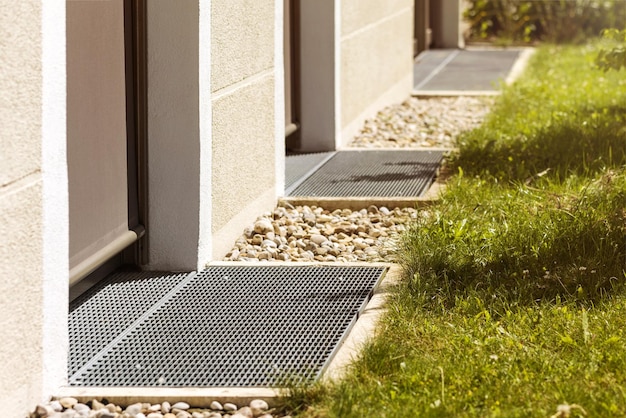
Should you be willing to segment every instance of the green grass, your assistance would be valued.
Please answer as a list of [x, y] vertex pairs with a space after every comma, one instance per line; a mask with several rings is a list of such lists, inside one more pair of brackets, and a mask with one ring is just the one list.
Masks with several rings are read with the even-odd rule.
[[599, 50], [598, 44], [581, 47], [545, 47], [539, 50], [522, 79], [513, 86], [504, 89], [504, 93], [483, 126], [463, 136], [460, 140], [461, 152], [455, 164], [463, 168], [467, 176], [491, 176], [503, 181], [529, 181], [535, 176], [548, 170], [551, 177], [562, 179], [573, 173], [588, 174], [612, 166], [624, 165], [626, 159], [626, 76], [624, 72], [603, 72], [595, 67], [594, 62]]
[[440, 203], [428, 208], [403, 237], [397, 256], [406, 276], [394, 294], [378, 334], [365, 348], [346, 378], [337, 384], [300, 389], [297, 402], [303, 416], [316, 417], [531, 417], [568, 416], [560, 409], [568, 408], [572, 416], [626, 416], [626, 157], [626, 73], [604, 73], [592, 67], [598, 45], [578, 47], [544, 47], [539, 50], [522, 80], [507, 88], [484, 125], [460, 138], [460, 153], [449, 163], [454, 173]]

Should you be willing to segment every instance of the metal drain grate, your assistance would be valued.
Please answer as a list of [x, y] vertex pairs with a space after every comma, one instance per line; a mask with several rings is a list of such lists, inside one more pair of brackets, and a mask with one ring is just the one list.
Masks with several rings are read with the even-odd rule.
[[148, 312], [153, 305], [164, 295], [176, 287], [189, 273], [177, 274], [157, 272], [129, 272], [127, 273], [115, 273], [71, 303], [69, 311], [69, 338], [70, 348], [68, 369], [70, 376], [83, 367], [101, 351], [111, 343], [123, 332]]
[[498, 83], [504, 80], [521, 54], [521, 50], [511, 49], [507, 50], [434, 50], [426, 51], [419, 55], [416, 61], [414, 73], [414, 88], [417, 92], [442, 91], [496, 91], [499, 87]]
[[320, 152], [322, 153], [298, 154], [290, 155], [286, 156], [285, 169], [285, 192], [287, 195], [314, 171], [322, 165], [336, 153], [334, 152]]
[[443, 151], [376, 151], [344, 151], [338, 152], [327, 162], [299, 185], [289, 196], [320, 197], [420, 197], [432, 183], [443, 157]]
[[[186, 276], [175, 288], [163, 289], [169, 295], [161, 299], [141, 321], [137, 321], [69, 377], [72, 386], [251, 387], [279, 386], [284, 380], [307, 381], [318, 378], [371, 296], [373, 290], [382, 278], [385, 269], [380, 267], [301, 266], [215, 266], [195, 275]], [[98, 318], [111, 309], [111, 303], [103, 305], [101, 297], [93, 301], [83, 301], [81, 308], [96, 311], [87, 318]], [[95, 324], [82, 322], [73, 325], [83, 330], [82, 335], [87, 335]], [[131, 306], [135, 301], [126, 296], [115, 303]], [[91, 335], [86, 340], [98, 340], [97, 336]], [[118, 318], [126, 324], [132, 319]]]

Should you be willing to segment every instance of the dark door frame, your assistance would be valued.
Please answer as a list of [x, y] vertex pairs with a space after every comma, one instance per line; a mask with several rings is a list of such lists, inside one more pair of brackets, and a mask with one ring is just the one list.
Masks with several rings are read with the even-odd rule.
[[289, 74], [289, 78], [285, 77], [285, 81], [289, 80], [289, 85], [285, 85], [285, 92], [290, 96], [285, 98], [285, 106], [290, 106], [289, 112], [291, 120], [285, 120], [286, 130], [286, 149], [291, 150], [300, 148], [301, 139], [300, 136], [300, 31], [300, 0], [284, 0], [284, 5], [285, 15], [283, 19], [284, 23], [284, 37], [289, 43], [284, 52], [285, 62], [284, 72]]
[[85, 277], [75, 282], [70, 277], [70, 301], [94, 285], [100, 280], [122, 265], [142, 266], [148, 263], [147, 233], [148, 209], [147, 164], [148, 160], [147, 145], [147, 59], [146, 0], [124, 0], [124, 44], [126, 100], [127, 164], [128, 214], [128, 228], [136, 233], [138, 239], [127, 247], [117, 249], [118, 253], [107, 260]]
[[141, 232], [137, 242], [124, 252], [124, 261], [131, 264], [144, 265], [148, 263], [148, 242], [146, 238], [148, 217], [148, 175], [147, 164], [148, 160], [147, 91], [147, 9], [146, 0], [124, 0], [126, 76], [127, 132], [128, 190], [128, 220], [130, 229], [136, 229]]

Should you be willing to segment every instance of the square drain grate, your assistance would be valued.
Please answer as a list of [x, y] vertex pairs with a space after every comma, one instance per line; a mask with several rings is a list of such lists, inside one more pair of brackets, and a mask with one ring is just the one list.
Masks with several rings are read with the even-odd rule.
[[522, 51], [518, 49], [496, 50], [431, 50], [425, 51], [417, 57], [414, 70], [414, 91], [425, 93], [431, 91], [498, 91], [500, 83], [506, 78]]
[[444, 151], [401, 150], [383, 151], [377, 150], [367, 151], [341, 151], [337, 153], [302, 182], [288, 195], [292, 197], [420, 197], [432, 183], [440, 166]]
[[157, 272], [130, 272], [126, 273], [114, 273], [71, 303], [69, 311], [69, 342], [70, 348], [68, 369], [71, 376], [83, 367], [99, 353], [112, 343], [126, 330], [146, 315], [158, 300], [177, 286], [188, 274], [176, 274]]
[[287, 195], [300, 184], [300, 182], [322, 165], [336, 153], [334, 152], [321, 152], [319, 153], [299, 154], [287, 155], [285, 159], [285, 191]]
[[187, 275], [156, 275], [135, 279], [114, 276], [70, 306], [71, 354], [69, 383], [74, 386], [201, 387], [265, 387], [280, 386], [281, 382], [311, 381], [319, 377], [365, 306], [384, 274], [385, 267], [301, 266], [213, 266], [204, 271]]

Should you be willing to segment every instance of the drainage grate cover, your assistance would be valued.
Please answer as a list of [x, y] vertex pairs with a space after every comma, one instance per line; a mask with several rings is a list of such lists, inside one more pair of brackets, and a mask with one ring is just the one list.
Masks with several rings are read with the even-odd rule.
[[287, 155], [285, 161], [285, 190], [287, 194], [300, 184], [301, 180], [304, 179], [328, 160], [336, 152], [321, 152], [319, 153], [299, 154]]
[[499, 87], [499, 83], [506, 78], [521, 53], [520, 49], [512, 49], [508, 50], [433, 50], [425, 51], [417, 57], [414, 72], [414, 89], [419, 92], [438, 91], [496, 91]]
[[435, 177], [443, 156], [443, 151], [413, 151], [405, 150], [383, 151], [340, 151], [298, 186], [289, 196], [312, 197], [316, 196], [323, 197], [419, 197], [428, 189]]
[[114, 273], [105, 280], [72, 302], [69, 309], [69, 340], [70, 348], [68, 369], [71, 376], [87, 364], [90, 360], [111, 343], [123, 332], [146, 314], [155, 303], [160, 298], [176, 287], [188, 274], [178, 274], [155, 272], [130, 272], [126, 273]]
[[[73, 309], [92, 310], [90, 315], [71, 315], [71, 326], [80, 337], [72, 339], [72, 344], [80, 344], [81, 350], [71, 349], [81, 357], [81, 367], [70, 375], [70, 386], [201, 387], [265, 387], [278, 386], [288, 380], [294, 382], [310, 381], [319, 377], [371, 296], [373, 290], [382, 278], [385, 267], [302, 266], [213, 266], [204, 271], [179, 278], [176, 286], [164, 285], [161, 297], [153, 295], [128, 295], [114, 301], [96, 292]], [[112, 315], [119, 315], [118, 321], [133, 324], [123, 331], [116, 325], [117, 337], [107, 344], [99, 343], [97, 334], [104, 325], [91, 323]], [[116, 305], [131, 306], [140, 302], [136, 298], [156, 301], [140, 319], [125, 318], [125, 311]], [[92, 358], [85, 363], [82, 351], [88, 352]], [[92, 342], [97, 348], [86, 348]]]

